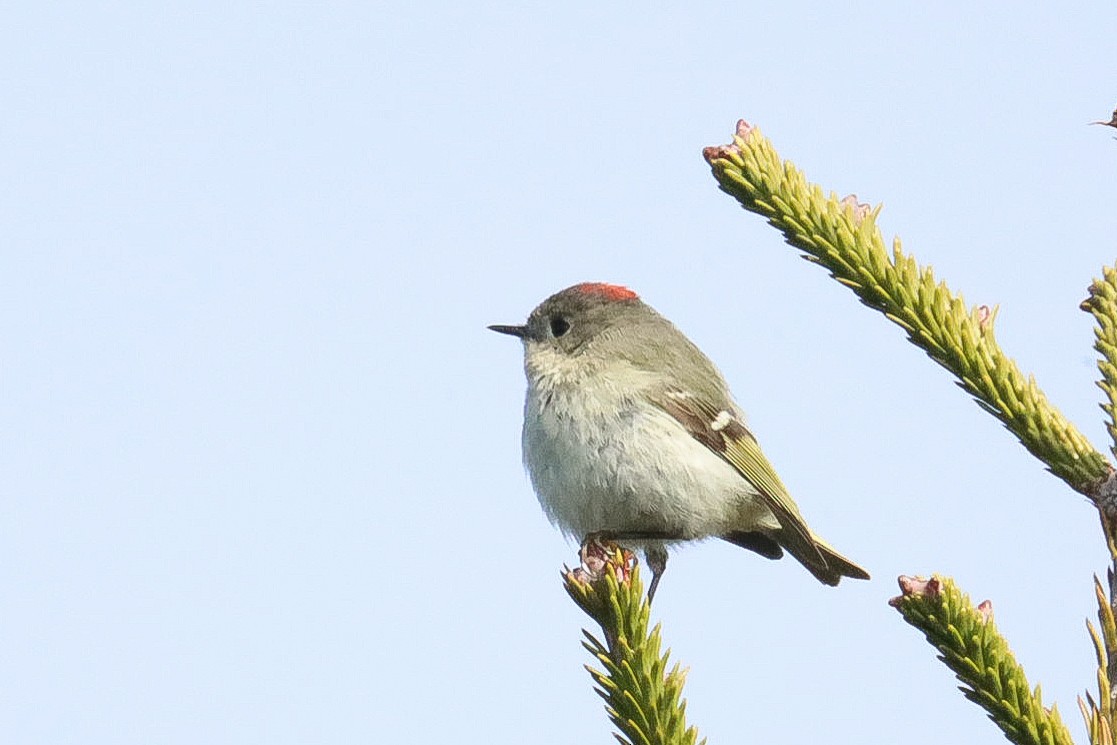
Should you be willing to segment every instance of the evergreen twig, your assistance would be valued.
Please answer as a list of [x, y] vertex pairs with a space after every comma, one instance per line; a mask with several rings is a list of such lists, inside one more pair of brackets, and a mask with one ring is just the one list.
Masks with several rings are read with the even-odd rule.
[[760, 131], [740, 121], [732, 145], [705, 148], [704, 154], [722, 190], [735, 197], [745, 209], [764, 215], [809, 260], [827, 268], [834, 278], [854, 291], [863, 303], [880, 311], [907, 332], [910, 340], [958, 378], [959, 385], [974, 397], [981, 406], [1002, 421], [1048, 469], [1078, 491], [1091, 497], [1112, 470], [1104, 457], [1050, 404], [1031, 376], [1025, 377], [1014, 362], [1001, 351], [992, 334], [995, 311], [983, 306], [970, 309], [941, 282], [937, 282], [930, 267], [921, 267], [902, 250], [898, 237], [889, 256], [876, 222], [880, 209], [858, 204], [855, 197], [824, 196], [821, 187], [810, 184], [794, 165], [781, 159]]
[[596, 691], [605, 701], [608, 714], [619, 731], [615, 736], [622, 745], [695, 745], [699, 734], [695, 728], [687, 726], [685, 717], [686, 703], [681, 696], [686, 674], [676, 663], [668, 670], [669, 651], [660, 654], [661, 641], [659, 624], [649, 631], [650, 604], [645, 597], [635, 562], [620, 549], [613, 549], [591, 575], [580, 568], [563, 573], [565, 589], [578, 606], [603, 628], [605, 644], [586, 630], [583, 645], [594, 657], [602, 669], [586, 666], [596, 685]]
[[1095, 348], [1100, 356], [1098, 363], [1101, 379], [1097, 384], [1106, 395], [1106, 401], [1101, 406], [1107, 417], [1107, 429], [1114, 444], [1110, 450], [1117, 455], [1117, 267], [1105, 267], [1102, 278], [1094, 280], [1089, 289], [1089, 297], [1081, 304], [1081, 308], [1093, 316], [1097, 324], [1095, 328]]
[[1021, 745], [1073, 745], [1056, 707], [1044, 708], [1039, 686], [1032, 690], [1022, 669], [993, 623], [991, 606], [987, 600], [976, 608], [950, 579], [935, 577], [929, 580], [900, 577], [902, 595], [890, 601], [907, 622], [923, 632], [930, 643], [939, 651], [941, 659], [964, 685], [960, 687], [966, 697], [983, 708], [1011, 742]]

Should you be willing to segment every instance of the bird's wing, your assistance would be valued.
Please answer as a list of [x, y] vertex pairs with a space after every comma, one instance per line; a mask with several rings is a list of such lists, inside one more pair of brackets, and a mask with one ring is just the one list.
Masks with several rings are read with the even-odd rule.
[[731, 406], [721, 408], [693, 394], [679, 390], [668, 390], [651, 398], [653, 403], [675, 419], [689, 434], [736, 469], [759, 493], [782, 527], [788, 533], [787, 538], [802, 546], [804, 550], [815, 555], [823, 567], [828, 563], [817, 548], [816, 541], [790, 495], [761, 449], [756, 439], [740, 420]]

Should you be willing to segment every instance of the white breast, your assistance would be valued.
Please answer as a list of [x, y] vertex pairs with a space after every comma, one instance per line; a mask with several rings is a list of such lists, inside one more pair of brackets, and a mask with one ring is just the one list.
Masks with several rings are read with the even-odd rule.
[[737, 471], [688, 434], [676, 420], [639, 396], [640, 381], [632, 379], [633, 371], [616, 370], [612, 376], [600, 370], [591, 377], [574, 380], [558, 375], [537, 376], [538, 385], [528, 387], [523, 434], [524, 461], [540, 501], [550, 520], [579, 540], [592, 531], [663, 532], [685, 539], [702, 538], [761, 526], [778, 526], [753, 489]]

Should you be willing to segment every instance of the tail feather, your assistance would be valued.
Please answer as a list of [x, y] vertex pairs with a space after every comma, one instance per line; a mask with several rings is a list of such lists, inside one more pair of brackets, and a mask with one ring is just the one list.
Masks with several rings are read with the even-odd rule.
[[759, 554], [769, 559], [780, 559], [785, 549], [819, 581], [830, 586], [836, 586], [842, 577], [869, 580], [870, 576], [867, 571], [840, 554], [823, 540], [811, 534], [811, 542], [806, 541], [797, 531], [777, 530], [734, 531], [720, 536], [723, 540]]
[[[816, 536], [813, 536], [813, 545], [808, 546], [798, 535], [789, 531], [781, 530], [773, 537], [814, 576], [822, 583], [832, 586], [837, 585], [842, 577], [869, 580], [870, 576], [867, 571], [845, 557]], [[826, 563], [821, 565], [818, 560], [820, 554]]]
[[724, 540], [738, 546], [754, 552], [766, 558], [774, 560], [782, 558], [784, 552], [779, 543], [772, 537], [762, 532], [756, 531], [734, 531], [719, 537]]

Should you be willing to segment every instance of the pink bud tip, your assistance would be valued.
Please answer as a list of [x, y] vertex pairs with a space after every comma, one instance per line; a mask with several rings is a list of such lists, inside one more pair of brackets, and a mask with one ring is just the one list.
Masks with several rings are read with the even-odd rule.
[[850, 194], [840, 200], [841, 205], [852, 210], [855, 221], [859, 223], [867, 217], [871, 210], [870, 205], [859, 202], [855, 194]]
[[903, 596], [906, 597], [914, 595], [925, 595], [936, 599], [941, 594], [941, 585], [938, 579], [934, 578], [927, 579], [920, 577], [912, 577], [903, 575], [898, 578], [898, 582]]
[[977, 609], [982, 618], [983, 623], [987, 623], [991, 621], [993, 617], [993, 607], [991, 601], [987, 599], [978, 605]]

